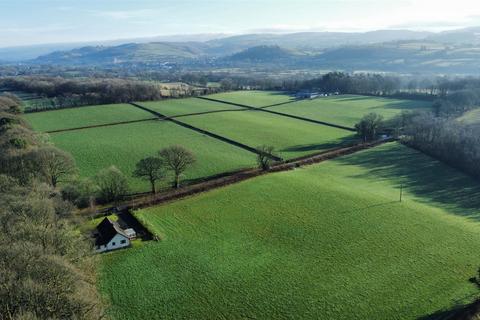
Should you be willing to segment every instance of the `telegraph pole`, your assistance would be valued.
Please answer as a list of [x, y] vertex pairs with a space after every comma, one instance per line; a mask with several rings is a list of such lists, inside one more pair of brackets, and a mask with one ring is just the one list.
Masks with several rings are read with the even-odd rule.
[[400, 189], [400, 202], [402, 202], [403, 194], [403, 184], [401, 184]]

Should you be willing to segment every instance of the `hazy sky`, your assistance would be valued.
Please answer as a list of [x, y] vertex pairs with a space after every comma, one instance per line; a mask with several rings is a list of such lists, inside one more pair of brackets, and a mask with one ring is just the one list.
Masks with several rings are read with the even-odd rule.
[[304, 31], [361, 31], [390, 28], [402, 28], [437, 31], [470, 26], [480, 26], [480, 0], [394, 0], [254, 0], [0, 0], [0, 47], [30, 44], [87, 41], [164, 35], [209, 33], [285, 32]]

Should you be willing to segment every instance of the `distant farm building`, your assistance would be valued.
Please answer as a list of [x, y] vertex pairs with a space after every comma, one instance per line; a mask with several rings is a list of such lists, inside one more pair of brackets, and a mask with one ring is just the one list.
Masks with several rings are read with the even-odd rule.
[[[123, 230], [116, 221], [110, 221], [107, 217], [96, 227], [96, 233], [95, 250], [100, 253], [119, 249], [131, 246], [130, 245], [130, 240], [136, 236], [135, 231], [131, 229]], [[128, 234], [126, 231], [128, 230]]]
[[300, 91], [302, 92], [298, 92], [296, 96], [298, 100], [299, 99], [314, 99], [322, 95], [318, 92], [304, 91]]

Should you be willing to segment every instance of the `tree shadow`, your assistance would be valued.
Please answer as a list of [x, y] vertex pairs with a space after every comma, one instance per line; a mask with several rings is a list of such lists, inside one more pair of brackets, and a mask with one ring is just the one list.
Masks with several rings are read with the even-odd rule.
[[385, 148], [380, 152], [366, 152], [336, 159], [341, 163], [348, 165], [361, 166], [368, 172], [353, 176], [354, 178], [369, 179], [382, 179], [396, 181], [398, 189], [403, 185], [404, 189], [415, 197], [418, 202], [432, 203], [454, 214], [480, 221], [480, 182], [441, 162], [403, 145], [398, 145], [390, 148]]
[[283, 152], [310, 152], [315, 153], [313, 152], [327, 151], [331, 149], [349, 146], [359, 141], [357, 138], [352, 136], [343, 137], [343, 138], [330, 141], [324, 143], [314, 144], [310, 144], [296, 145], [285, 148], [278, 151]]
[[480, 312], [480, 301], [476, 301], [469, 304], [457, 304], [453, 307], [451, 309], [438, 311], [431, 314], [419, 317], [417, 320], [471, 320], [476, 315]]
[[418, 102], [406, 101], [396, 101], [398, 102], [393, 102], [380, 106], [372, 108], [372, 110], [378, 109], [382, 110], [389, 109], [395, 109], [395, 110], [399, 109], [407, 111], [420, 110], [424, 109], [425, 110], [429, 108], [429, 104], [423, 101]]

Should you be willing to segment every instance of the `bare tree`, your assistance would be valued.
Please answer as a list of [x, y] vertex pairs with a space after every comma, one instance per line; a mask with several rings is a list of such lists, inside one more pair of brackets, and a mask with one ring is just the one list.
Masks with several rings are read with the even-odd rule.
[[111, 168], [101, 170], [96, 177], [96, 181], [100, 189], [100, 196], [104, 202], [109, 202], [113, 201], [117, 202], [123, 198], [127, 193], [129, 189], [128, 181], [124, 174], [120, 170], [114, 166], [109, 167]]
[[259, 152], [257, 156], [257, 161], [258, 165], [262, 170], [266, 171], [270, 169], [273, 162], [274, 146], [263, 145], [256, 148]]
[[355, 125], [358, 135], [361, 136], [364, 141], [365, 142], [374, 140], [376, 137], [383, 124], [383, 116], [379, 115], [375, 113], [371, 113], [364, 116], [360, 122]]
[[60, 181], [65, 178], [74, 175], [77, 171], [74, 159], [71, 155], [55, 147], [48, 146], [40, 148], [33, 153], [35, 164], [40, 173], [51, 186], [55, 188]]
[[136, 164], [136, 168], [134, 172], [133, 171], [133, 176], [149, 181], [151, 185], [151, 189], [153, 194], [157, 193], [156, 192], [156, 182], [166, 177], [163, 161], [157, 157], [148, 157], [143, 159], [142, 159]]
[[180, 188], [180, 175], [189, 167], [195, 163], [195, 157], [193, 153], [181, 146], [170, 146], [159, 151], [159, 155], [162, 160], [164, 164], [169, 170], [173, 171], [175, 178], [175, 183], [174, 181], [175, 188]]

